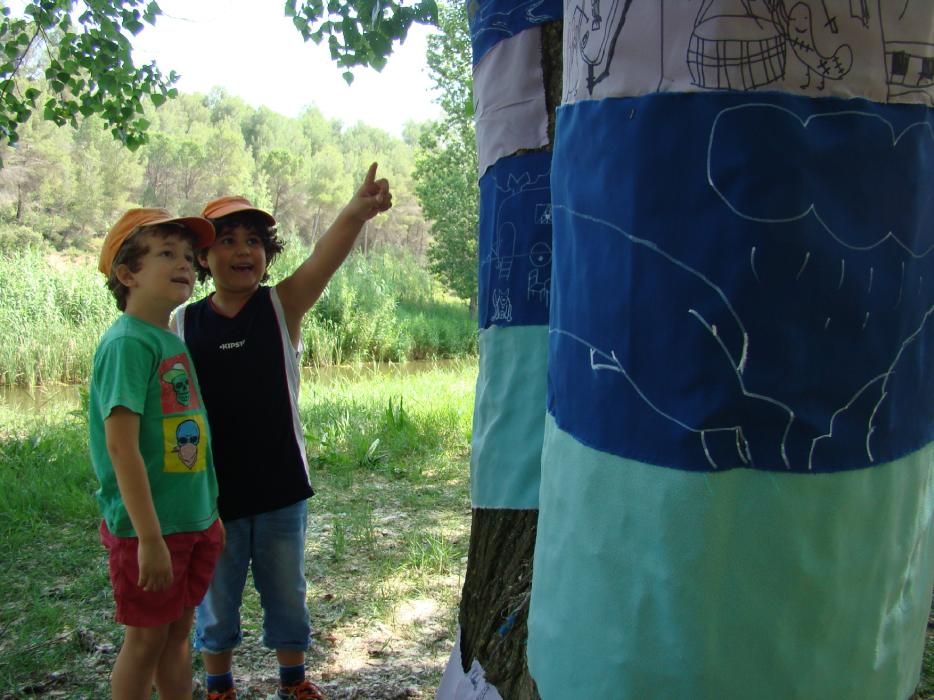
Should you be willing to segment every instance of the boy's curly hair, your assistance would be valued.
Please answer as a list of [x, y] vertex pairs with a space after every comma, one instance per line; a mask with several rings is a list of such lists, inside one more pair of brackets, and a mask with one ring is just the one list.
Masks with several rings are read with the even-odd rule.
[[[249, 211], [235, 213], [215, 219], [209, 219], [216, 229], [216, 241], [237, 227], [242, 227], [251, 233], [260, 237], [263, 243], [266, 260], [266, 272], [260, 282], [265, 282], [269, 279], [268, 269], [284, 248], [284, 241], [279, 237], [275, 226], [270, 226], [260, 213]], [[199, 282], [204, 282], [211, 274], [209, 269], [201, 264], [198, 255], [195, 255], [195, 266]], [[198, 253], [206, 253], [205, 249]]]
[[149, 251], [148, 237], [153, 234], [163, 238], [173, 235], [182, 235], [188, 238], [193, 246], [195, 242], [195, 235], [181, 224], [157, 224], [141, 226], [128, 237], [118, 250], [113, 260], [106, 284], [116, 300], [117, 306], [121, 312], [126, 310], [129, 289], [117, 278], [117, 270], [120, 265], [126, 265], [131, 272], [136, 273], [141, 269], [141, 260]]

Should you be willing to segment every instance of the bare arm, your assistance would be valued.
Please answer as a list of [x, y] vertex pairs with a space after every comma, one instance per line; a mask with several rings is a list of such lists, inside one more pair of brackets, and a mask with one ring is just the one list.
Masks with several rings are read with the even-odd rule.
[[158, 591], [166, 589], [171, 584], [173, 576], [170, 554], [161, 533], [161, 528], [152, 499], [146, 468], [139, 447], [139, 415], [122, 406], [114, 408], [104, 423], [106, 446], [112, 462], [121, 496], [139, 541], [138, 555], [139, 571], [138, 585], [146, 591]]
[[281, 281], [276, 287], [286, 318], [289, 334], [293, 341], [297, 338], [302, 319], [320, 296], [329, 281], [351, 251], [358, 235], [368, 220], [391, 207], [392, 197], [387, 179], [376, 180], [377, 163], [373, 163], [367, 173], [363, 183], [316, 245], [310, 256], [288, 277]]

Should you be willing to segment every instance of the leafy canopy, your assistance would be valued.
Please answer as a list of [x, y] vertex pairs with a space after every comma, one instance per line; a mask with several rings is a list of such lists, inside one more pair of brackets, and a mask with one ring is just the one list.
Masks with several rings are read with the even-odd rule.
[[285, 0], [285, 11], [306, 41], [310, 39], [319, 44], [326, 37], [331, 55], [337, 66], [347, 68], [342, 75], [349, 85], [353, 80], [353, 73], [350, 69], [357, 66], [372, 67], [379, 71], [385, 66], [395, 41], [404, 41], [412, 23], [437, 24], [438, 8], [436, 0], [419, 0], [410, 4], [388, 0], [358, 0], [354, 1], [322, 0]]
[[[173, 70], [165, 77], [154, 62], [139, 67], [133, 62], [131, 39], [148, 25], [153, 25], [161, 11], [155, 0], [32, 0], [26, 3], [21, 17], [13, 16], [9, 7], [0, 8], [0, 144], [16, 144], [19, 128], [40, 108], [42, 117], [60, 126], [70, 124], [76, 128], [81, 119], [97, 114], [117, 139], [133, 151], [147, 141], [148, 120], [143, 116], [146, 99], [157, 107], [178, 94], [174, 86], [179, 77]], [[404, 41], [412, 22], [435, 24], [438, 10], [435, 0], [355, 0], [286, 0], [284, 10], [303, 37], [319, 43], [326, 38], [336, 65], [347, 69], [343, 75], [348, 84], [353, 81], [352, 67], [361, 66], [383, 69], [395, 41]]]
[[133, 62], [129, 35], [138, 34], [146, 24], [153, 24], [160, 11], [156, 3], [143, 0], [104, 1], [88, 0], [79, 6], [74, 0], [35, 0], [25, 5], [23, 17], [13, 17], [8, 7], [0, 8], [0, 44], [3, 48], [0, 69], [0, 142], [15, 144], [18, 139], [18, 128], [40, 107], [42, 116], [58, 125], [70, 124], [76, 127], [80, 118], [99, 115], [117, 139], [133, 150], [143, 143], [149, 123], [143, 116], [143, 101], [146, 97], [157, 106], [178, 94], [172, 85], [179, 77], [173, 72], [165, 77], [153, 63], [138, 67]]

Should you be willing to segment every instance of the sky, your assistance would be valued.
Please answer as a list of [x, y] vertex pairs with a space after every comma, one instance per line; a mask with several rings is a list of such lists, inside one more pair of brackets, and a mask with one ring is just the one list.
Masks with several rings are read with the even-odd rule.
[[440, 117], [425, 59], [426, 40], [432, 30], [414, 23], [404, 44], [397, 44], [382, 73], [369, 68], [354, 68], [355, 80], [348, 87], [339, 68], [331, 61], [326, 44], [305, 43], [300, 34], [284, 14], [281, 0], [157, 0], [163, 14], [133, 39], [134, 59], [138, 65], [154, 60], [166, 76], [171, 69], [182, 75], [176, 87], [184, 93], [205, 93], [217, 85], [255, 107], [264, 106], [292, 118], [313, 103], [327, 118], [340, 120], [346, 127], [362, 122], [400, 137], [406, 120], [422, 121]]

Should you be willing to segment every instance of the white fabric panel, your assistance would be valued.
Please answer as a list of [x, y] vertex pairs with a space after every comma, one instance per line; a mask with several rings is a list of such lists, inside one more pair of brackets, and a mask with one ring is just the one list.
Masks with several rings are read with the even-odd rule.
[[767, 0], [658, 0], [650, 2], [567, 0], [565, 4], [564, 41], [564, 103], [615, 96], [634, 96], [658, 91], [757, 90], [781, 91], [814, 97], [866, 98], [878, 102], [910, 102], [934, 105], [934, 2], [915, 0], [900, 2], [857, 0], [787, 1]]
[[[534, 149], [547, 145], [547, 113], [541, 64], [541, 30], [536, 26], [499, 43], [486, 54], [474, 70], [473, 83], [479, 169], [478, 176], [482, 176], [486, 169], [500, 158], [514, 153], [520, 149]], [[529, 67], [522, 70], [514, 70], [515, 66]]]

